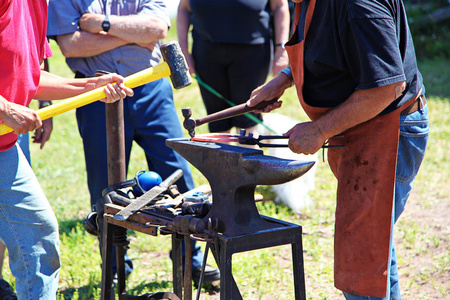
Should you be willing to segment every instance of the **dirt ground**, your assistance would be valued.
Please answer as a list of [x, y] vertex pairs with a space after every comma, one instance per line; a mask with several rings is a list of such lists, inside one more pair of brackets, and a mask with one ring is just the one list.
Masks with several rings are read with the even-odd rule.
[[[402, 293], [402, 298], [407, 300], [444, 299], [450, 299], [450, 220], [449, 216], [450, 210], [450, 199], [427, 199], [428, 206], [424, 205], [413, 191], [411, 195], [406, 208], [399, 221], [405, 224], [403, 231], [396, 232], [395, 241], [399, 264], [400, 282]], [[332, 284], [321, 285], [322, 295], [321, 299], [332, 299], [341, 300], [345, 298], [335, 289]], [[220, 300], [219, 292], [213, 295], [202, 293], [200, 299]], [[408, 237], [409, 228], [415, 228], [413, 245], [405, 241]], [[311, 279], [305, 273], [307, 298], [315, 300], [308, 292], [308, 283]], [[271, 296], [263, 296], [261, 300], [286, 300]], [[287, 263], [280, 260], [280, 264]], [[193, 297], [197, 296], [195, 291]]]

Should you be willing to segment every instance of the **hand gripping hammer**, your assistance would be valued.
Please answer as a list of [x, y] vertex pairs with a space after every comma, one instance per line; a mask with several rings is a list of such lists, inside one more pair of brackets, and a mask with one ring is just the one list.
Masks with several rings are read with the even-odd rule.
[[192, 112], [190, 107], [184, 108], [182, 110], [182, 114], [184, 118], [183, 125], [185, 129], [187, 129], [190, 136], [193, 137], [195, 136], [195, 127], [207, 123], [224, 119], [243, 114], [259, 109], [263, 109], [267, 106], [276, 102], [279, 99], [273, 99], [269, 101], [264, 101], [260, 103], [253, 107], [250, 107], [245, 103], [231, 107], [215, 113], [200, 118], [194, 119], [191, 118]]
[[[159, 79], [170, 76], [174, 88], [179, 89], [189, 85], [192, 81], [189, 72], [188, 66], [177, 41], [172, 41], [161, 45], [160, 49], [164, 61], [154, 67], [150, 67], [125, 78], [125, 86], [134, 88]], [[76, 108], [92, 103], [105, 97], [104, 86], [65, 100], [39, 110], [37, 112], [40, 118], [44, 120]], [[13, 131], [12, 129], [4, 124], [0, 124], [0, 136]]]

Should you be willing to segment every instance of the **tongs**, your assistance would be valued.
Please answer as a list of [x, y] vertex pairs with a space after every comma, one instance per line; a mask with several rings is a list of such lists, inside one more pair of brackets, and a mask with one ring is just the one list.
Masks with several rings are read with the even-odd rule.
[[[234, 142], [245, 145], [257, 145], [260, 147], [288, 147], [288, 143], [275, 143], [261, 142], [267, 140], [287, 140], [290, 138], [286, 136], [274, 135], [260, 135], [256, 139], [251, 132], [247, 136], [245, 129], [241, 129], [240, 135], [226, 134], [222, 133], [198, 135], [190, 139], [194, 141], [207, 142], [220, 142], [227, 143]], [[338, 149], [343, 149], [345, 146], [332, 145], [328, 145], [328, 140], [321, 148]], [[337, 135], [332, 138], [339, 138], [343, 137], [343, 135]]]

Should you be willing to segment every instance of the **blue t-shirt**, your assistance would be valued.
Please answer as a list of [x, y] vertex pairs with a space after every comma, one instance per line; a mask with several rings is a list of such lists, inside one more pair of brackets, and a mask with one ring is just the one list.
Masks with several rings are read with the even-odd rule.
[[222, 0], [218, 1], [206, 0], [190, 0], [190, 4], [192, 12], [190, 21], [193, 26], [192, 35], [194, 40], [203, 40], [215, 43], [261, 44], [270, 40], [270, 13], [267, 9], [268, 0]]
[[[164, 0], [110, 0], [99, 0], [95, 1], [91, 0], [49, 0], [47, 36], [52, 37], [76, 32], [80, 30], [78, 20], [85, 13], [105, 14], [109, 10], [111, 15], [123, 15], [146, 14], [156, 16], [164, 20], [170, 27], [170, 21]], [[131, 44], [125, 45], [92, 57], [74, 57], [66, 59], [67, 64], [74, 72], [78, 71], [89, 77], [94, 76], [97, 70], [101, 70], [111, 72], [115, 72], [123, 76], [127, 76], [158, 64], [161, 59], [161, 54], [159, 49], [160, 43], [160, 41], [153, 51], [135, 44]]]
[[401, 0], [321, 0], [316, 2], [313, 18], [305, 42], [304, 67], [305, 71], [304, 98], [307, 104], [318, 107], [334, 107], [345, 101], [354, 91], [375, 88], [406, 80], [406, 88], [402, 96], [397, 99], [381, 113], [384, 114], [392, 111], [414, 97], [419, 91], [423, 84], [422, 76], [418, 70], [412, 38], [409, 29], [405, 9]]

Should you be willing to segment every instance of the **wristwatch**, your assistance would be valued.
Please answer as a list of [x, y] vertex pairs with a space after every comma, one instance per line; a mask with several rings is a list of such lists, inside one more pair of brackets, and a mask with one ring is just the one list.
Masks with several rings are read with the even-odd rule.
[[278, 44], [275, 44], [275, 47], [280, 47], [284, 49], [285, 49], [285, 44], [287, 43], [284, 42], [282, 42]]
[[102, 28], [104, 32], [108, 32], [111, 26], [109, 21], [109, 17], [108, 13], [105, 17], [105, 19], [102, 23]]

